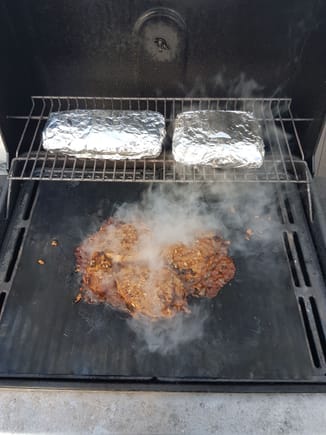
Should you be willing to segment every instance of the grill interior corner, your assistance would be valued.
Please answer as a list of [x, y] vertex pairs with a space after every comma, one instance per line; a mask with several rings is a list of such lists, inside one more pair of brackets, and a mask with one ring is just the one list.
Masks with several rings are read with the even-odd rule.
[[268, 9], [257, 0], [241, 2], [200, 2], [194, 1], [84, 2], [72, 9], [62, 0], [33, 1], [27, 6], [17, 0], [3, 0], [0, 5], [0, 45], [3, 62], [0, 73], [0, 386], [38, 386], [168, 391], [326, 391], [326, 159], [325, 88], [326, 56], [322, 55], [326, 29], [326, 3], [318, 1], [274, 2]]

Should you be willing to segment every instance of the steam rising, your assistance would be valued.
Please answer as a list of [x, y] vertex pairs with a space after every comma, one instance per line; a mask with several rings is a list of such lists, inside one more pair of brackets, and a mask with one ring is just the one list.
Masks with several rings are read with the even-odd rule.
[[[281, 217], [277, 214], [278, 202], [275, 187], [271, 184], [262, 184], [254, 183], [180, 184], [167, 184], [152, 186], [144, 192], [138, 203], [126, 203], [118, 206], [114, 213], [114, 218], [137, 224], [140, 220], [151, 229], [152, 239], [144, 238], [139, 247], [139, 254], [152, 266], [153, 274], [160, 265], [160, 253], [165, 245], [179, 242], [190, 243], [199, 234], [210, 231], [230, 241], [230, 253], [237, 268], [237, 260], [256, 255], [258, 243], [261, 249], [269, 250], [275, 238], [280, 237]], [[162, 354], [177, 353], [184, 344], [203, 339], [207, 320], [211, 314], [212, 304], [196, 299], [190, 303], [191, 314], [180, 313], [171, 319], [152, 321], [145, 318], [129, 318], [126, 323], [134, 332], [139, 343], [135, 347], [138, 352], [148, 351]], [[187, 89], [180, 83], [180, 88], [184, 95], [195, 97], [211, 96], [212, 92], [207, 89], [214, 89], [213, 95], [237, 97], [255, 97], [260, 95], [264, 88], [252, 78], [248, 78], [244, 73], [233, 79], [227, 79], [226, 70], [214, 75], [207, 85], [199, 77], [194, 83], [192, 89]], [[278, 145], [284, 147], [284, 140], [291, 138], [274, 123], [264, 125], [265, 143], [273, 143], [276, 158]], [[242, 288], [236, 273], [235, 279], [222, 290], [221, 294]], [[248, 268], [256, 266], [253, 260]], [[277, 273], [271, 264], [271, 273]], [[285, 109], [280, 106], [280, 113]], [[253, 274], [258, 272], [253, 269]]]
[[140, 353], [148, 351], [151, 352], [158, 352], [161, 354], [169, 354], [179, 349], [183, 345], [203, 337], [205, 323], [208, 317], [208, 311], [199, 304], [192, 307], [192, 314], [179, 313], [171, 319], [152, 322], [144, 318], [135, 318], [127, 320], [128, 325], [136, 334], [142, 345], [137, 349]]
[[[144, 192], [140, 200], [135, 203], [124, 203], [115, 208], [114, 217], [130, 223], [144, 222], [152, 231], [152, 238], [142, 240], [139, 249], [140, 255], [147, 259], [154, 274], [160, 260], [159, 254], [166, 244], [180, 242], [189, 243], [200, 233], [211, 231], [230, 241], [230, 253], [237, 267], [237, 259], [255, 254], [257, 242], [268, 249], [269, 243], [279, 236], [280, 219], [276, 213], [276, 200], [274, 188], [269, 185], [250, 183], [243, 185], [239, 183], [197, 184], [185, 184], [177, 185], [173, 183], [152, 186]], [[143, 318], [129, 318], [126, 323], [134, 331], [139, 342], [137, 349], [164, 354], [178, 351], [183, 344], [200, 339], [204, 336], [205, 323], [210, 314], [211, 303], [206, 304], [195, 298], [190, 304], [191, 313], [180, 313], [170, 319], [154, 321]], [[236, 291], [237, 274], [234, 280], [220, 292]], [[247, 232], [250, 228], [250, 238]]]
[[170, 185], [161, 185], [157, 187], [150, 187], [143, 195], [141, 201], [134, 204], [125, 204], [119, 207], [114, 216], [126, 222], [136, 222], [139, 220], [145, 223], [153, 232], [153, 243], [161, 247], [167, 244], [179, 242], [190, 243], [199, 233], [216, 229], [216, 223], [208, 210], [208, 204], [202, 201], [203, 191], [196, 186], [186, 185], [179, 188], [172, 184]]
[[[204, 79], [200, 77], [196, 77], [190, 89], [180, 82], [179, 86], [183, 94], [190, 97], [210, 97], [214, 96], [229, 97], [256, 97], [261, 96], [264, 89], [264, 87], [253, 78], [249, 77], [243, 72], [236, 76], [232, 77], [225, 68], [223, 68], [213, 76], [207, 79], [207, 77]], [[276, 95], [275, 91], [273, 95]]]

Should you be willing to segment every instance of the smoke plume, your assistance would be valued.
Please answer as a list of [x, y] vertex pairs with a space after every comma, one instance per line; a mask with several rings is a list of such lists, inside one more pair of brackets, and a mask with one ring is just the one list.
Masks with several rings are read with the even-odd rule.
[[[242, 184], [238, 183], [198, 184], [172, 184], [153, 185], [145, 190], [140, 200], [134, 203], [125, 203], [117, 206], [114, 212], [114, 218], [133, 223], [142, 222], [151, 229], [152, 236], [149, 242], [145, 237], [138, 247], [141, 256], [148, 261], [154, 274], [161, 260], [159, 254], [165, 245], [179, 242], [190, 243], [198, 233], [213, 231], [220, 236], [231, 241], [230, 252], [237, 267], [237, 259], [255, 254], [257, 243], [267, 249], [272, 241], [279, 236], [280, 219], [277, 213], [277, 201], [273, 186], [256, 183]], [[209, 315], [209, 306], [199, 299], [194, 299], [190, 304], [191, 313], [180, 313], [172, 318], [155, 321], [142, 317], [127, 319], [127, 324], [135, 333], [140, 345], [136, 347], [140, 352], [144, 350], [164, 354], [176, 352], [183, 344], [202, 339], [205, 329], [205, 323]], [[234, 284], [232, 281], [222, 292], [231, 291]]]

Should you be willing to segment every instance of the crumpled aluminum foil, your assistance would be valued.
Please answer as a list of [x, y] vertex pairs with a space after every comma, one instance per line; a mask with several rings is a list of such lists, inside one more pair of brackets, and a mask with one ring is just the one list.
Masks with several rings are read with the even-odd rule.
[[162, 152], [162, 143], [165, 136], [165, 120], [163, 115], [157, 112], [151, 111], [105, 110], [72, 110], [74, 111], [53, 112], [49, 116], [42, 135], [44, 149], [53, 152], [58, 152], [82, 158], [94, 158], [119, 160], [124, 159], [155, 158]]
[[188, 165], [206, 165], [218, 168], [258, 168], [263, 164], [264, 154], [264, 144], [261, 129], [259, 124], [252, 113], [240, 111], [206, 110], [201, 110], [197, 111], [189, 111], [181, 113], [176, 117], [174, 129], [172, 148], [174, 157], [177, 162]]

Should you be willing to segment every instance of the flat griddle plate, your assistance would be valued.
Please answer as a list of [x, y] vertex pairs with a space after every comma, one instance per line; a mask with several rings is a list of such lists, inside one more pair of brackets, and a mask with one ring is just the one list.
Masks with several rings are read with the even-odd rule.
[[[209, 301], [194, 301], [192, 306], [201, 308], [207, 317], [203, 325], [202, 335], [194, 340], [180, 345], [170, 353], [150, 352], [142, 339], [134, 332], [125, 316], [105, 306], [73, 302], [80, 285], [80, 276], [74, 272], [75, 264], [74, 250], [87, 235], [97, 230], [100, 223], [111, 215], [118, 203], [138, 201], [147, 185], [125, 183], [108, 185], [104, 183], [42, 183], [39, 187], [39, 195], [35, 206], [0, 324], [0, 377], [54, 377], [58, 379], [113, 379], [136, 380], [152, 379], [194, 381], [212, 380], [279, 381], [312, 380], [316, 374], [309, 351], [285, 250], [282, 231], [271, 243], [268, 249], [253, 239], [247, 243], [252, 244], [247, 256], [234, 254], [237, 271], [235, 279], [214, 299]], [[52, 239], [58, 240], [59, 246], [55, 248], [50, 245]], [[37, 259], [44, 259], [45, 265], [38, 265]], [[275, 188], [270, 185], [272, 195]], [[188, 326], [194, 327], [190, 320]]]

